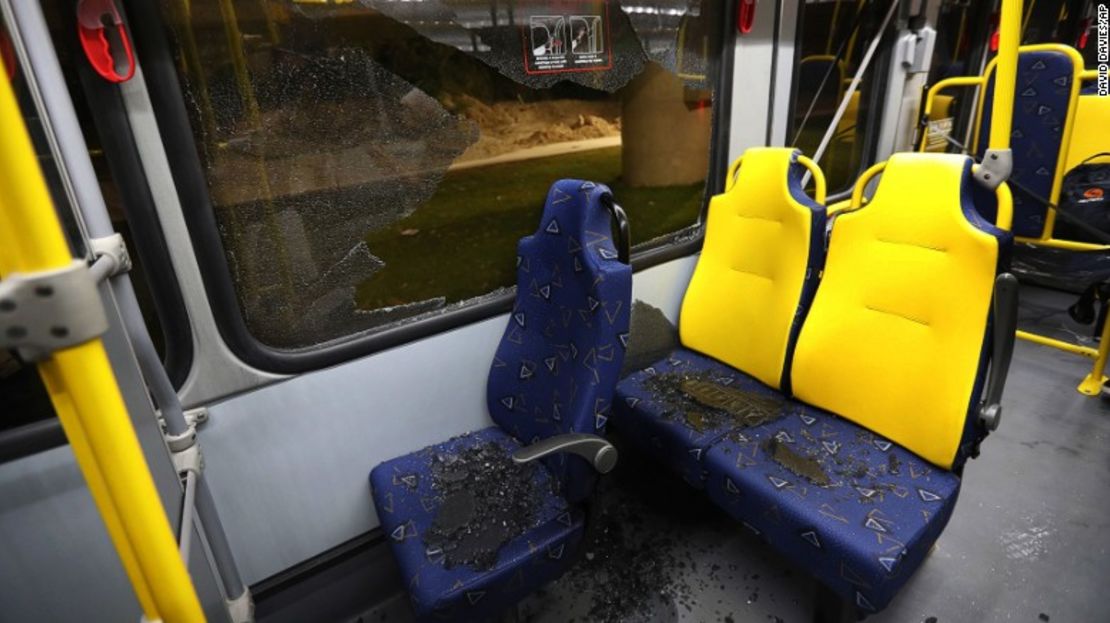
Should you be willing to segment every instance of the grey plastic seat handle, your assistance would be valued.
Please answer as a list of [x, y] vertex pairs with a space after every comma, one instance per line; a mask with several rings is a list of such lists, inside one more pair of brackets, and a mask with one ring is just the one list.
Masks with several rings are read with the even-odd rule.
[[984, 401], [980, 411], [980, 420], [989, 432], [998, 429], [1002, 415], [1001, 400], [1015, 345], [1018, 309], [1018, 281], [1011, 273], [1001, 273], [995, 281], [993, 324], [994, 322], [993, 350]]
[[618, 457], [618, 453], [615, 447], [603, 438], [596, 435], [581, 433], [568, 433], [545, 438], [535, 443], [518, 449], [512, 455], [513, 461], [517, 463], [526, 463], [547, 456], [558, 453], [571, 453], [586, 459], [599, 473], [604, 474], [610, 472], [615, 467]]

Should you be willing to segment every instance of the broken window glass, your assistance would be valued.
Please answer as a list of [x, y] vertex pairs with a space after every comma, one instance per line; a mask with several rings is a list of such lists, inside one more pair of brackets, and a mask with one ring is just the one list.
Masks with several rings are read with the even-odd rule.
[[176, 46], [178, 68], [223, 244], [247, 326], [257, 339], [276, 348], [303, 348], [445, 312], [513, 286], [516, 242], [535, 229], [549, 185], [561, 178], [583, 178], [609, 185], [631, 218], [634, 244], [660, 244], [690, 233], [704, 203], [714, 93], [711, 60], [719, 55], [721, 8], [708, 0], [655, 2], [443, 0], [392, 2], [381, 0], [240, 3], [227, 0], [163, 0]]

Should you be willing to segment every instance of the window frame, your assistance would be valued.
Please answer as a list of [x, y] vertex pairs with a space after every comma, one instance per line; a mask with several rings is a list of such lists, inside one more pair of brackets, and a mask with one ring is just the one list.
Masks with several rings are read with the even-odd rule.
[[[243, 317], [236, 288], [224, 250], [206, 180], [187, 113], [171, 48], [171, 34], [159, 3], [146, 0], [124, 0], [125, 9], [130, 19], [136, 56], [140, 60], [155, 119], [164, 144], [181, 205], [190, 207], [183, 214], [203, 281], [208, 304], [222, 340], [238, 359], [262, 371], [283, 374], [297, 374], [332, 366], [510, 312], [516, 292], [472, 302], [427, 318], [405, 321], [386, 328], [355, 333], [305, 348], [283, 349], [263, 343], [252, 334]], [[709, 169], [699, 218], [690, 226], [693, 236], [679, 241], [662, 238], [636, 249], [630, 261], [635, 272], [697, 252], [701, 249], [704, 222], [710, 198], [722, 191], [728, 159], [728, 137], [736, 28], [734, 19], [722, 19], [722, 53], [717, 66], [717, 86], [711, 125]], [[723, 15], [735, 15], [738, 0], [724, 0]]]

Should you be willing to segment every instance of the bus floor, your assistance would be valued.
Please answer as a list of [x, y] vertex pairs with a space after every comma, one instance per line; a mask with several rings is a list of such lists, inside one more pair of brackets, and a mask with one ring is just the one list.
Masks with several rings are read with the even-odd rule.
[[[1110, 571], [1107, 540], [1110, 524], [1110, 404], [1080, 395], [1074, 388], [1090, 367], [1087, 359], [1019, 341], [1007, 385], [1002, 426], [984, 444], [981, 457], [968, 463], [954, 516], [929, 557], [887, 609], [866, 619], [875, 622], [1034, 622], [1110, 621], [1110, 595], [1103, 594]], [[543, 623], [711, 621], [781, 623], [813, 621], [816, 583], [718, 510], [703, 495], [669, 477], [643, 458], [628, 454], [600, 492], [601, 515], [584, 556], [565, 575], [525, 601], [506, 621]], [[1072, 324], [1064, 311], [1075, 296], [1026, 287], [1022, 293], [1022, 327], [1071, 339], [1088, 338], [1091, 329]], [[346, 621], [411, 621], [403, 592]]]

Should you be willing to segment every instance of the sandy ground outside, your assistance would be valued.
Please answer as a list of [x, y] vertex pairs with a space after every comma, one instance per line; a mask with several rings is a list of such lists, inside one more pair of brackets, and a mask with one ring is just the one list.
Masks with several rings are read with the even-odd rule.
[[[489, 105], [468, 96], [464, 95], [446, 102], [448, 108], [455, 108], [480, 127], [480, 138], [455, 161], [456, 166], [468, 162], [486, 160], [520, 150], [556, 144], [617, 137], [617, 143], [609, 141], [604, 146], [618, 145], [621, 130], [620, 103], [616, 101], [553, 100], [532, 103], [502, 102]], [[556, 149], [545, 155], [561, 153]]]

